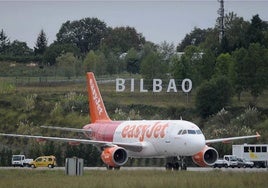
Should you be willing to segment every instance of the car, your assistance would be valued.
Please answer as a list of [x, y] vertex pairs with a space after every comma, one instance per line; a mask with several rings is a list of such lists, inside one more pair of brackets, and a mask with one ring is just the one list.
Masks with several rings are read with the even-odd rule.
[[52, 155], [50, 156], [41, 156], [37, 158], [28, 165], [31, 165], [29, 166], [33, 168], [40, 167], [44, 167], [53, 168], [57, 165], [56, 161], [56, 157]]
[[246, 167], [253, 168], [254, 164], [252, 161], [248, 161], [248, 160], [241, 158], [237, 158], [238, 162], [238, 167], [241, 167], [248, 168]]
[[214, 163], [213, 167], [216, 168], [216, 167], [220, 168], [224, 167], [227, 168], [228, 166], [228, 161], [227, 161], [223, 159], [219, 159]]

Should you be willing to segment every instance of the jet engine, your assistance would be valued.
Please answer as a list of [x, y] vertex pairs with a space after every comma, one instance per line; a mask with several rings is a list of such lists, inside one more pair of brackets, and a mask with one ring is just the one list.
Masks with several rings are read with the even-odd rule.
[[123, 148], [121, 147], [115, 146], [113, 147], [108, 147], [104, 149], [101, 155], [101, 157], [102, 161], [110, 167], [116, 167], [124, 165], [127, 161], [128, 160], [128, 156], [127, 151]]
[[201, 151], [196, 154], [192, 156], [193, 161], [198, 165], [202, 167], [209, 166], [211, 166], [217, 161], [218, 157], [218, 152], [213, 148], [206, 145]]

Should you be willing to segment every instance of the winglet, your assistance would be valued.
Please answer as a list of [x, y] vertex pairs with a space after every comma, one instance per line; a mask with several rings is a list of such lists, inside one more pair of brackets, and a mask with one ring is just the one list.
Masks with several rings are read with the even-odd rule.
[[256, 134], [257, 139], [259, 139], [261, 136], [257, 131]]
[[93, 72], [88, 72], [87, 75], [87, 84], [89, 103], [90, 112], [91, 122], [93, 123], [97, 121], [111, 121], [106, 111], [99, 89]]

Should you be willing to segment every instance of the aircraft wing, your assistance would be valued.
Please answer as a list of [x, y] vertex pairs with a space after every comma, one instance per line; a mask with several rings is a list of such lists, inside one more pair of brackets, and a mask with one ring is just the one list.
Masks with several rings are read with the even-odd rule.
[[260, 134], [258, 133], [255, 134], [257, 135], [246, 136], [232, 137], [226, 138], [212, 139], [206, 140], [206, 144], [221, 142], [224, 143], [229, 143], [230, 141], [237, 140], [252, 138], [256, 138], [260, 137]]
[[83, 133], [88, 132], [90, 133], [91, 131], [83, 129], [72, 128], [64, 127], [49, 126], [41, 126], [41, 128], [53, 129], [57, 130], [68, 131], [75, 132], [79, 132]]
[[125, 143], [115, 142], [99, 141], [84, 139], [69, 138], [55, 137], [37, 136], [32, 135], [28, 135], [10, 134], [0, 133], [0, 136], [14, 137], [29, 138], [34, 138], [41, 141], [51, 140], [52, 141], [59, 141], [73, 143], [90, 144], [94, 145], [98, 147], [105, 147], [112, 146], [116, 145], [124, 148], [128, 150], [136, 152], [141, 151], [144, 147], [140, 142], [134, 143]]

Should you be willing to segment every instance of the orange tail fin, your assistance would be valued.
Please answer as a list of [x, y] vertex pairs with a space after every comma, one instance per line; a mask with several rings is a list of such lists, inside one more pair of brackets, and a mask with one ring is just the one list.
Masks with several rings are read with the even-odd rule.
[[90, 112], [91, 122], [93, 123], [97, 121], [111, 121], [111, 120], [108, 115], [101, 96], [96, 80], [93, 72], [88, 72], [87, 75], [87, 87], [88, 91], [89, 103]]

